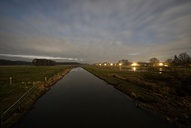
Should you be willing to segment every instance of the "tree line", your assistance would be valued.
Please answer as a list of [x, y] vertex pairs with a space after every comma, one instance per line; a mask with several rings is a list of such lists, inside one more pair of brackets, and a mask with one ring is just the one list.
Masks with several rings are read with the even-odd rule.
[[14, 61], [8, 60], [0, 59], [0, 65], [32, 65], [32, 63], [31, 62], [21, 61]]
[[[185, 66], [189, 66], [191, 63], [191, 57], [186, 53], [180, 53], [178, 56], [176, 55], [170, 59], [168, 59], [164, 62], [167, 64], [173, 66], [182, 66], [180, 65]], [[160, 60], [155, 57], [149, 59], [149, 63], [146, 63], [151, 66], [157, 66], [160, 62]], [[124, 65], [129, 65], [132, 63], [125, 59], [121, 59], [123, 60], [119, 60], [118, 63], [122, 63]], [[145, 63], [147, 62], [138, 62], [139, 64], [141, 63]]]
[[173, 59], [169, 59], [166, 61], [174, 66], [187, 65], [191, 63], [191, 57], [186, 53], [181, 53], [177, 56], [176, 54]]
[[[172, 66], [182, 66], [180, 65], [185, 66], [189, 66], [191, 63], [191, 57], [186, 53], [181, 53], [177, 56], [176, 54], [173, 58], [169, 59], [167, 59], [166, 62], [167, 63], [171, 65]], [[151, 58], [149, 61], [150, 63], [154, 65], [160, 62], [159, 59], [158, 59], [154, 57], [155, 58]]]
[[40, 66], [52, 66], [56, 65], [56, 61], [47, 59], [35, 59], [32, 61], [33, 65]]

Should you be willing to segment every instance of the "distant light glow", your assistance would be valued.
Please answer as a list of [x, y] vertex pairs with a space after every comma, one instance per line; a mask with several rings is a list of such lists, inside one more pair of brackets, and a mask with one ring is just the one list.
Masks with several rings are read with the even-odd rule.
[[122, 66], [122, 63], [119, 63], [119, 66]]
[[168, 67], [168, 65], [166, 64], [163, 66]]
[[106, 64], [105, 62], [104, 66], [108, 65]]
[[103, 64], [99, 63], [99, 67], [100, 66]]
[[136, 63], [132, 63], [131, 66], [138, 66], [138, 64]]
[[163, 63], [159, 63], [159, 66], [163, 66]]
[[113, 63], [109, 64], [112, 66], [113, 66]]

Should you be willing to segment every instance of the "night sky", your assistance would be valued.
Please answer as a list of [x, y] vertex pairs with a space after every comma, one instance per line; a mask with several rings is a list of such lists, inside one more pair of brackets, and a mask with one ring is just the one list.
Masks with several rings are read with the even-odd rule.
[[58, 61], [75, 61], [88, 63], [105, 62], [116, 62], [121, 59], [127, 59], [130, 61], [149, 61], [150, 58], [155, 57], [162, 61], [164, 61], [180, 53], [185, 52], [191, 55], [191, 0], [0, 0], [0, 59], [25, 60], [30, 60], [34, 58], [46, 58], [55, 59]]

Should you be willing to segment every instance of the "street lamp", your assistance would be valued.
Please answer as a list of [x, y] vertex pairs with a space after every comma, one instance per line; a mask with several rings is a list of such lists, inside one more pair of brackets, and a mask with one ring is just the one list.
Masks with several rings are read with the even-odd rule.
[[159, 66], [163, 66], [163, 63], [159, 63]]
[[131, 66], [138, 66], [138, 64], [136, 63], [132, 63]]

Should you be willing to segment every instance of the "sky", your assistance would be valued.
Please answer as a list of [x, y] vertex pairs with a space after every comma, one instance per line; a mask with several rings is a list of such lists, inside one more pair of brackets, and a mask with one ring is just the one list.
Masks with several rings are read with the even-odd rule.
[[147, 62], [150, 58], [155, 57], [162, 61], [171, 58], [175, 55], [185, 52], [191, 55], [191, 0], [0, 0], [0, 59], [19, 60], [26, 60], [30, 61], [34, 58], [47, 58], [54, 59], [57, 61], [73, 61], [89, 63], [104, 62], [116, 62], [122, 59], [126, 59], [132, 62], [141, 61]]

